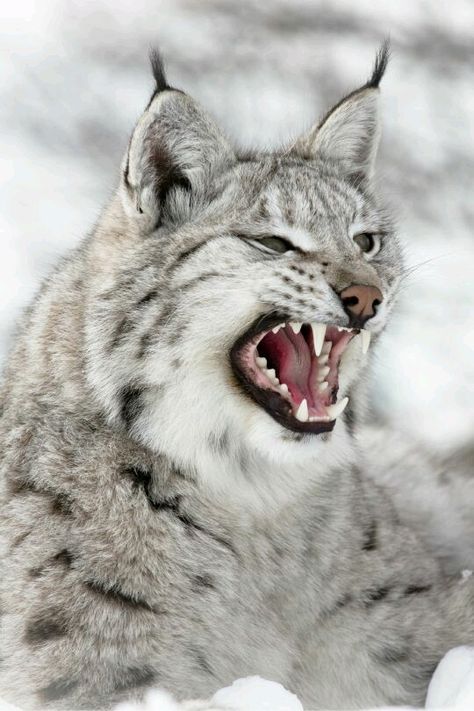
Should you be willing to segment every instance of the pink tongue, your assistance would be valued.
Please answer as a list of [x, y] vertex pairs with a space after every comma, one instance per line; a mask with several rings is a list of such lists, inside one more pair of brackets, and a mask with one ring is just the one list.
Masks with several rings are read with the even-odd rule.
[[277, 375], [281, 381], [287, 384], [293, 400], [297, 405], [305, 398], [312, 404], [312, 395], [309, 384], [312, 363], [312, 359], [309, 347], [304, 337], [300, 334], [295, 334], [289, 326], [274, 334], [270, 331], [261, 342], [259, 346], [259, 352], [266, 357], [270, 364], [276, 367]]

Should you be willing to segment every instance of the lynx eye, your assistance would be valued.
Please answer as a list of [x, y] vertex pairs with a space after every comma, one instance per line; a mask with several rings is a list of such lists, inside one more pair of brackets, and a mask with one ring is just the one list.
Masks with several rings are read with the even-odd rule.
[[258, 244], [262, 245], [272, 252], [282, 253], [281, 254], [294, 249], [294, 246], [288, 241], [282, 238], [274, 236], [267, 236], [269, 237], [264, 237], [258, 240]]
[[359, 233], [353, 237], [354, 240], [366, 257], [369, 258], [374, 256], [378, 253], [380, 249], [381, 243], [379, 235], [372, 233]]

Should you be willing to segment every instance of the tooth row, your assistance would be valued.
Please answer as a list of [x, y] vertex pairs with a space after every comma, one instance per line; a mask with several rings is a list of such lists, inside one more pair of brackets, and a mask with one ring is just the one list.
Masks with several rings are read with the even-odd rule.
[[306, 399], [303, 399], [298, 408], [295, 414], [296, 419], [301, 422], [328, 421], [335, 420], [345, 409], [349, 401], [349, 397], [345, 397], [331, 405], [327, 406], [326, 410], [327, 412], [327, 417], [323, 418], [315, 417], [309, 417], [308, 407]]
[[[322, 354], [329, 353], [332, 343], [330, 342], [325, 342], [325, 338], [327, 326], [325, 324], [317, 323], [311, 323], [313, 335], [314, 350], [316, 355], [318, 357]], [[363, 355], [367, 353], [370, 343], [371, 337], [371, 333], [362, 328], [360, 331], [362, 350]], [[294, 333], [296, 334], [300, 333], [303, 323], [301, 322], [290, 322], [289, 324]], [[285, 327], [286, 323], [280, 323], [271, 330], [274, 334], [278, 333], [280, 329]], [[341, 326], [337, 326], [337, 330], [340, 332], [345, 331], [352, 333], [353, 329]]]
[[267, 359], [263, 357], [257, 356], [256, 361], [257, 365], [268, 378], [272, 384], [277, 385], [280, 392], [285, 395], [288, 395], [289, 391], [288, 387], [286, 383], [280, 383], [280, 381], [276, 375], [275, 369], [267, 368]]
[[327, 417], [323, 418], [315, 417], [309, 417], [308, 407], [306, 399], [303, 399], [298, 408], [295, 414], [296, 419], [301, 422], [327, 421], [335, 420], [345, 409], [349, 401], [349, 397], [345, 397], [334, 404], [326, 407], [327, 413]]

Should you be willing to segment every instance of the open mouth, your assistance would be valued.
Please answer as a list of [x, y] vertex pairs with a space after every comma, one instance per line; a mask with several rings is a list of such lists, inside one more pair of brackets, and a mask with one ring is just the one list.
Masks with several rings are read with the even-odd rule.
[[236, 377], [249, 395], [278, 422], [293, 431], [319, 434], [333, 429], [336, 419], [344, 410], [348, 402], [348, 398], [337, 399], [339, 384], [339, 370], [347, 347], [354, 337], [360, 339], [362, 352], [366, 354], [370, 341], [370, 332], [363, 329], [348, 329], [340, 326], [317, 323], [298, 323], [272, 317], [257, 322], [236, 342], [231, 351], [231, 362]]

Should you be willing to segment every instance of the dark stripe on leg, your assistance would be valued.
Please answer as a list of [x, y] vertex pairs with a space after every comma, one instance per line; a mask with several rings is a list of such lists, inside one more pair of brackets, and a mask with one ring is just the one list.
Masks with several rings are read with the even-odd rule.
[[66, 623], [62, 617], [61, 611], [53, 608], [42, 613], [36, 618], [30, 621], [27, 625], [24, 638], [27, 643], [33, 645], [37, 645], [65, 636], [67, 632], [67, 627]]
[[41, 704], [43, 704], [59, 700], [69, 695], [77, 686], [78, 682], [73, 680], [69, 680], [65, 678], [61, 678], [52, 682], [47, 686], [39, 690], [37, 693], [38, 698]]
[[119, 397], [120, 399], [120, 411], [122, 419], [128, 430], [131, 427], [136, 419], [140, 414], [142, 410], [142, 399], [143, 390], [140, 388], [129, 386], [123, 389]]
[[157, 614], [165, 614], [163, 610], [157, 609], [144, 599], [137, 596], [126, 593], [116, 584], [109, 585], [107, 582], [92, 580], [84, 580], [85, 587], [90, 591], [100, 596], [107, 602], [136, 609], [151, 611]]
[[158, 684], [158, 675], [153, 669], [145, 665], [142, 667], [132, 667], [123, 670], [120, 676], [120, 682], [119, 680], [113, 689], [117, 693], [127, 692]]

